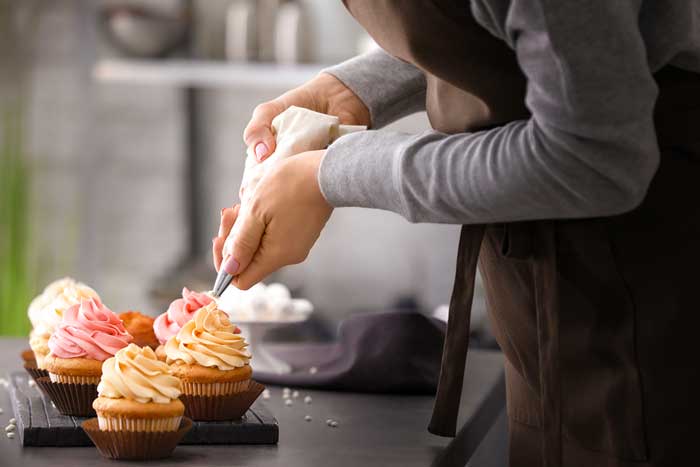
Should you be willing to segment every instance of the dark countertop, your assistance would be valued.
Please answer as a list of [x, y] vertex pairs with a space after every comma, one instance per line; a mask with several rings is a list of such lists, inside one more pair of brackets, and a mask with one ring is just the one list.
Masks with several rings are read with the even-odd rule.
[[[280, 437], [278, 446], [178, 446], [170, 459], [148, 462], [155, 466], [271, 466], [300, 467], [325, 466], [341, 467], [348, 466], [421, 466], [464, 465], [503, 409], [502, 355], [497, 352], [472, 350], [469, 354], [459, 420], [461, 431], [455, 440], [434, 436], [426, 431], [433, 404], [433, 396], [380, 395], [307, 390], [299, 389], [300, 396], [290, 408], [282, 403], [282, 387], [269, 387], [272, 397], [264, 402], [279, 421]], [[3, 430], [12, 416], [8, 391], [0, 384], [0, 407], [5, 411], [0, 416], [0, 466], [43, 467], [114, 466], [126, 463], [102, 459], [95, 448], [61, 448], [21, 447], [19, 437], [9, 440]], [[0, 376], [5, 377], [8, 372], [21, 369], [20, 351], [28, 347], [26, 339], [0, 338]], [[337, 428], [328, 427], [325, 422], [329, 417], [340, 422]], [[311, 405], [304, 404], [302, 398], [309, 394], [313, 400]], [[303, 420], [307, 413], [314, 418], [310, 423]]]

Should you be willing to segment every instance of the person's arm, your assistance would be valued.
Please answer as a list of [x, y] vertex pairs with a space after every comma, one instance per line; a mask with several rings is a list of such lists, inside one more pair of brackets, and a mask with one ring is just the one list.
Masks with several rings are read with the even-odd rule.
[[378, 129], [402, 117], [425, 109], [426, 82], [424, 73], [414, 66], [390, 55], [381, 49], [376, 49], [324, 70], [323, 72], [331, 74], [341, 81], [357, 95], [369, 109], [372, 128]]
[[319, 171], [319, 183], [325, 199], [333, 206], [360, 206], [392, 210], [415, 222], [479, 223], [551, 218], [574, 218], [613, 215], [633, 209], [642, 201], [660, 160], [652, 116], [657, 88], [647, 64], [646, 49], [638, 28], [638, 2], [628, 1], [600, 2], [521, 0], [512, 3], [506, 31], [528, 81], [526, 103], [533, 117], [484, 132], [447, 135], [432, 131], [417, 135], [372, 131], [348, 135], [336, 141], [326, 152]]

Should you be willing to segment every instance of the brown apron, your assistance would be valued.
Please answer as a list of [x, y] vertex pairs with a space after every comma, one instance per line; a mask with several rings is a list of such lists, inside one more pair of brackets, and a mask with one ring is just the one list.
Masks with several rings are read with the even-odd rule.
[[[616, 217], [463, 226], [437, 396], [429, 431], [444, 436], [454, 436], [468, 345], [470, 314], [477, 260], [485, 283], [490, 322], [505, 356], [511, 466], [655, 466], [688, 465], [695, 460], [693, 428], [700, 418], [694, 399], [700, 392], [700, 379], [693, 345], [697, 319], [700, 249], [700, 76], [668, 67], [654, 75], [661, 89], [654, 116], [663, 159], [642, 206], [629, 213]], [[350, 12], [387, 52], [424, 70], [427, 80], [427, 113], [434, 129], [450, 133], [470, 131], [529, 116], [524, 105], [525, 81], [513, 51], [474, 20], [469, 3], [450, 0], [344, 0]]]

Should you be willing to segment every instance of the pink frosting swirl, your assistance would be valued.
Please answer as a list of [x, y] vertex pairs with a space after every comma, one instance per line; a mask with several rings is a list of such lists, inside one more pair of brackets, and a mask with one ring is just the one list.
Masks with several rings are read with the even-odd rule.
[[103, 361], [113, 356], [120, 349], [127, 346], [133, 338], [126, 330], [120, 318], [96, 298], [83, 298], [80, 303], [70, 307], [64, 311], [63, 319], [49, 339], [48, 345], [52, 354], [60, 358], [76, 358], [80, 357]]
[[214, 301], [212, 297], [204, 293], [194, 292], [185, 287], [182, 291], [182, 297], [175, 300], [171, 303], [167, 311], [156, 318], [153, 325], [155, 334], [161, 344], [165, 344], [168, 339], [178, 333], [182, 326], [192, 319], [196, 311]]

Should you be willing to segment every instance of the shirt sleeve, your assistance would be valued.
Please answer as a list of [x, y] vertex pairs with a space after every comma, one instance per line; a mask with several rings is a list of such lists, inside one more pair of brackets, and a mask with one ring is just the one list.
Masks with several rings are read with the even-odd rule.
[[348, 86], [363, 102], [369, 109], [372, 128], [380, 128], [402, 117], [425, 109], [426, 82], [424, 73], [414, 66], [390, 55], [380, 48], [353, 58], [333, 67], [328, 68], [322, 71], [331, 74]]
[[553, 218], [572, 218], [614, 215], [633, 209], [642, 201], [660, 160], [653, 122], [653, 108], [658, 91], [648, 67], [645, 46], [638, 28], [638, 2], [629, 0], [590, 2], [574, 0], [513, 0], [505, 29], [528, 81], [526, 103], [533, 117], [528, 120], [516, 121], [487, 131], [449, 135], [431, 131], [415, 135], [371, 130], [342, 137], [329, 147], [320, 167], [319, 180], [324, 197], [334, 206], [359, 206], [391, 210], [414, 222], [481, 223]]

